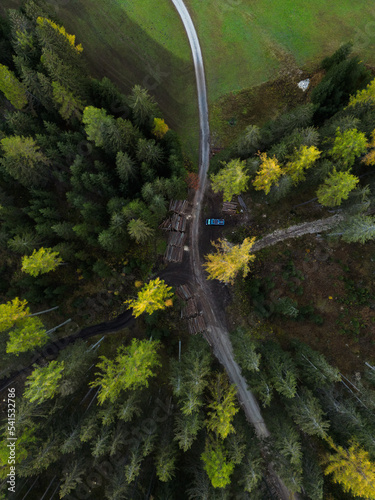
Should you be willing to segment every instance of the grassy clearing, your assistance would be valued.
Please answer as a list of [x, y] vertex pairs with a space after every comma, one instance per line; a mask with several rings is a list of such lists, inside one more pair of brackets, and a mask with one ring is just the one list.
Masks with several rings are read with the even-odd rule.
[[[279, 69], [291, 69], [291, 58], [296, 66], [310, 68], [326, 55], [330, 54], [342, 44], [350, 39], [357, 42], [356, 47], [365, 60], [375, 64], [375, 57], [372, 48], [375, 37], [370, 21], [375, 21], [375, 11], [367, 0], [359, 0], [355, 2], [348, 0], [337, 0], [328, 4], [323, 0], [308, 2], [304, 0], [279, 0], [271, 2], [267, 0], [207, 0], [203, 3], [199, 0], [186, 0], [193, 15], [202, 44], [207, 70], [210, 102], [229, 92], [246, 88], [259, 84], [275, 76]], [[371, 35], [366, 35], [366, 29]]]

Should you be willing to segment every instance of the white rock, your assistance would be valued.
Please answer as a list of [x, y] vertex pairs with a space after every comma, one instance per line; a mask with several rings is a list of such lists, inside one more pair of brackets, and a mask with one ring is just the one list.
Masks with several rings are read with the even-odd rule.
[[310, 83], [310, 79], [306, 79], [301, 81], [298, 83], [298, 86], [301, 90], [306, 91], [308, 88]]

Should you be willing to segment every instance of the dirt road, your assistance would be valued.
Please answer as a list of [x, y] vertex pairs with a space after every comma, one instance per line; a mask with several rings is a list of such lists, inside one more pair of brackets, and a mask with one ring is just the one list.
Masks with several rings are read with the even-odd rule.
[[[182, 20], [191, 46], [196, 75], [200, 123], [200, 155], [199, 174], [200, 184], [195, 196], [192, 215], [193, 219], [190, 231], [190, 254], [191, 268], [195, 277], [194, 291], [201, 304], [208, 329], [206, 337], [213, 349], [215, 355], [225, 368], [232, 383], [236, 384], [239, 400], [248, 419], [254, 426], [259, 437], [266, 437], [270, 434], [262, 417], [259, 406], [252, 392], [248, 390], [246, 382], [242, 375], [238, 364], [235, 362], [227, 328], [220, 319], [221, 315], [202, 270], [199, 248], [199, 229], [201, 225], [201, 207], [206, 185], [207, 173], [209, 165], [209, 130], [207, 97], [203, 59], [198, 37], [190, 15], [182, 0], [172, 0]], [[288, 500], [293, 497], [280, 478], [279, 478], [270, 467], [272, 478], [280, 499]]]

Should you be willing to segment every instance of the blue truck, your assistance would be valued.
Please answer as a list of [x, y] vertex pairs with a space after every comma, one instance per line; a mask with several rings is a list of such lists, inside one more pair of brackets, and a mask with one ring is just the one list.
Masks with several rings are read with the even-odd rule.
[[223, 219], [217, 219], [209, 218], [211, 219], [206, 219], [206, 225], [223, 226], [225, 224], [225, 220]]

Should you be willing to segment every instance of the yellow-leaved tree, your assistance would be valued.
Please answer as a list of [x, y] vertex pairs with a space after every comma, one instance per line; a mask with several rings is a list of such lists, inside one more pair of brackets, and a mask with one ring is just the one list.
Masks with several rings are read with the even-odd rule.
[[28, 274], [35, 277], [40, 274], [44, 274], [53, 270], [63, 261], [59, 256], [59, 253], [53, 251], [49, 248], [45, 248], [41, 247], [38, 251], [34, 250], [32, 256], [24, 256], [22, 259], [22, 270]]
[[375, 129], [371, 134], [371, 139], [369, 143], [367, 145], [368, 148], [372, 148], [370, 150], [361, 161], [367, 165], [375, 165]]
[[152, 130], [152, 132], [157, 138], [162, 139], [169, 129], [168, 125], [165, 123], [164, 119], [158, 118], [154, 118], [154, 126]]
[[264, 190], [266, 195], [268, 194], [273, 184], [277, 183], [283, 172], [278, 162], [276, 157], [269, 158], [266, 153], [261, 153], [259, 156], [261, 160], [260, 168], [253, 182], [253, 185], [256, 190]]
[[58, 33], [64, 37], [75, 51], [79, 53], [83, 51], [83, 48], [81, 44], [77, 45], [75, 45], [75, 35], [71, 35], [67, 33], [64, 27], [59, 25], [47, 18], [42, 17], [38, 17], [37, 20], [37, 24], [41, 27], [46, 27], [46, 26], [51, 28], [57, 33]]
[[347, 107], [349, 107], [353, 106], [357, 104], [366, 104], [375, 105], [375, 78], [373, 81], [369, 83], [365, 89], [363, 90], [358, 91], [355, 96], [351, 96]]
[[308, 168], [312, 167], [316, 160], [320, 157], [321, 153], [315, 146], [309, 146], [303, 145], [293, 154], [291, 160], [286, 165], [285, 169], [285, 173], [290, 175], [294, 184], [295, 184], [305, 179], [304, 173]]
[[128, 304], [128, 308], [133, 308], [133, 314], [136, 318], [145, 312], [151, 314], [156, 311], [160, 310], [172, 305], [174, 303], [170, 300], [173, 295], [171, 291], [172, 287], [167, 286], [165, 282], [159, 278], [154, 279], [156, 280], [151, 280], [148, 284], [144, 285], [138, 293], [137, 298], [128, 300], [123, 303]]
[[209, 254], [205, 256], [206, 260], [205, 264], [203, 264], [209, 274], [208, 279], [217, 279], [223, 282], [233, 284], [234, 279], [239, 272], [242, 271], [244, 277], [249, 273], [249, 265], [256, 257], [250, 253], [256, 237], [252, 238], [246, 238], [241, 245], [232, 245], [226, 240], [220, 239], [216, 242], [210, 242], [217, 250], [217, 252], [213, 254]]
[[21, 300], [17, 297], [4, 304], [0, 304], [0, 332], [6, 331], [12, 327], [17, 320], [24, 318], [30, 313], [26, 300]]
[[369, 499], [375, 499], [375, 463], [371, 461], [368, 452], [361, 448], [358, 443], [353, 440], [349, 442], [349, 450], [335, 444], [331, 438], [328, 438], [328, 442], [335, 451], [335, 453], [328, 456], [326, 460], [327, 465], [325, 471], [326, 475], [333, 474], [333, 482], [341, 484], [345, 492], [350, 492], [352, 495]]

